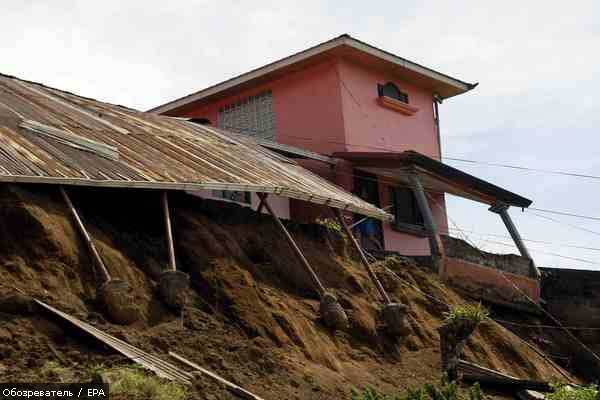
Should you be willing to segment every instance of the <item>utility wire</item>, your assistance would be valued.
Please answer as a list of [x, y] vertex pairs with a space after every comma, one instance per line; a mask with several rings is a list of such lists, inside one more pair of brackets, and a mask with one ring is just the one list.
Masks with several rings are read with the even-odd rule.
[[[468, 159], [460, 157], [443, 156], [440, 158], [452, 161], [468, 163], [472, 164], [512, 169], [524, 171], [528, 171], [548, 174], [582, 178], [600, 180], [600, 176], [566, 171], [546, 169], [501, 163], [488, 162]], [[353, 144], [342, 142], [309, 139], [305, 137], [289, 135], [277, 135], [280, 137], [285, 137], [298, 139], [308, 141], [312, 143], [317, 143], [336, 144], [353, 147], [370, 148], [370, 149], [383, 150], [387, 152], [398, 153], [403, 153], [403, 151], [393, 150], [385, 147], [362, 144]], [[246, 131], [249, 132], [262, 134], [266, 132], [249, 128], [243, 128], [232, 126], [222, 126], [219, 128], [230, 129], [240, 132]], [[439, 156], [428, 156], [431, 158], [441, 161]], [[413, 144], [405, 143], [402, 145], [415, 145]]]
[[597, 221], [600, 221], [600, 217], [595, 217], [578, 214], [571, 213], [562, 211], [543, 209], [533, 207], [529, 207], [528, 210], [533, 210], [541, 212], [554, 214], [566, 216], [579, 218]]

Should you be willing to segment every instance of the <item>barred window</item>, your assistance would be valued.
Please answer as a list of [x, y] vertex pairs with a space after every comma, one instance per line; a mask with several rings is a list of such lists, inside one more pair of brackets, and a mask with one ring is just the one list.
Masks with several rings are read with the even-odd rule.
[[224, 107], [219, 110], [218, 119], [218, 126], [222, 128], [262, 139], [274, 140], [276, 131], [275, 122], [275, 116], [273, 110], [272, 91], [266, 91], [250, 97], [236, 103]]

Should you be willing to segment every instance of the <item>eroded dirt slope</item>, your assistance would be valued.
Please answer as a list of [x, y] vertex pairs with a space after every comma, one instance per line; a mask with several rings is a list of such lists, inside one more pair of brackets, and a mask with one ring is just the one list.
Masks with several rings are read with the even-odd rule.
[[[130, 282], [143, 318], [133, 326], [123, 327], [109, 323], [94, 300], [96, 281], [92, 263], [55, 187], [5, 186], [0, 186], [0, 296], [12, 295], [16, 287], [140, 347], [162, 355], [173, 350], [269, 399], [345, 399], [351, 387], [370, 385], [385, 391], [398, 391], [439, 377], [438, 328], [445, 309], [381, 268], [377, 271], [395, 299], [410, 306], [411, 335], [397, 340], [378, 331], [376, 291], [342, 237], [318, 225], [304, 226], [290, 225], [290, 229], [326, 286], [334, 291], [352, 319], [348, 332], [330, 332], [318, 319], [318, 299], [271, 219], [234, 205], [219, 204], [176, 193], [171, 197], [178, 267], [191, 275], [193, 288], [189, 291], [189, 305], [181, 315], [166, 309], [156, 297], [156, 278], [167, 262], [159, 198], [154, 192], [72, 189], [73, 200], [81, 210], [112, 275]], [[17, 312], [5, 309], [0, 315], [0, 381], [38, 380], [48, 359], [84, 372], [95, 366], [127, 363], [123, 358], [49, 316], [15, 306]], [[509, 332], [493, 322], [480, 327], [468, 344], [465, 358], [524, 378], [551, 380], [562, 378], [556, 369]], [[466, 301], [439, 282], [434, 274], [406, 259], [386, 263], [403, 280], [452, 304]], [[193, 391], [194, 398], [230, 398], [228, 393], [204, 381]]]

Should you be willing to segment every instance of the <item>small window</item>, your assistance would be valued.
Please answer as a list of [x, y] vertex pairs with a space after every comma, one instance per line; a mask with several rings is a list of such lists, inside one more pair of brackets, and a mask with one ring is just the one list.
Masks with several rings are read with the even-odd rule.
[[393, 203], [393, 210], [396, 224], [399, 225], [407, 225], [405, 224], [423, 226], [424, 224], [422, 215], [420, 211], [414, 194], [412, 190], [407, 188], [391, 188], [391, 196]]
[[389, 82], [384, 85], [378, 84], [378, 93], [379, 97], [387, 97], [395, 99], [403, 102], [408, 104], [409, 102], [408, 95], [400, 90], [394, 83]]
[[251, 193], [249, 192], [236, 191], [222, 190], [213, 190], [212, 193], [214, 197], [220, 198], [231, 201], [240, 203], [251, 204]]

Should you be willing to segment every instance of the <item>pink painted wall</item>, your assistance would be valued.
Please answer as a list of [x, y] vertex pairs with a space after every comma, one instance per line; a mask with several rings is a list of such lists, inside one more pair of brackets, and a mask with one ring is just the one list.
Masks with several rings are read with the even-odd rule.
[[[439, 157], [439, 146], [433, 112], [432, 93], [401, 81], [389, 74], [342, 59], [329, 59], [295, 72], [205, 105], [199, 106], [179, 116], [208, 118], [213, 124], [217, 124], [219, 108], [267, 90], [272, 92], [278, 142], [325, 154], [330, 154], [337, 151], [395, 151], [414, 150], [433, 157]], [[396, 83], [400, 89], [408, 94], [410, 103], [420, 109], [414, 116], [408, 116], [378, 105], [377, 83], [383, 84], [389, 81]], [[385, 248], [409, 255], [429, 255], [428, 240], [394, 231], [389, 224], [384, 224]], [[354, 189], [352, 165], [342, 162], [337, 165], [334, 173], [322, 162], [303, 162], [304, 166], [350, 191]], [[325, 212], [320, 208], [292, 200], [289, 207], [291, 217], [303, 221], [311, 220]], [[444, 195], [434, 195], [435, 201], [443, 207], [432, 204], [432, 211], [437, 224], [442, 232], [447, 232], [447, 222]], [[380, 198], [382, 207], [390, 204], [389, 187], [380, 183]]]
[[[338, 65], [340, 80], [341, 78], [343, 114], [348, 151], [397, 151], [414, 150], [431, 157], [438, 158], [440, 149], [438, 141], [433, 109], [432, 93], [403, 81], [389, 73], [370, 68], [342, 59]], [[382, 106], [378, 102], [377, 83], [384, 84], [389, 81], [394, 83], [404, 92], [408, 94], [410, 105], [420, 109], [416, 114], [409, 116]]]
[[216, 125], [218, 118], [218, 110], [222, 107], [267, 90], [271, 90], [273, 97], [273, 106], [276, 120], [277, 142], [291, 145], [322, 153], [331, 153], [337, 151], [344, 151], [344, 127], [342, 113], [342, 102], [338, 78], [336, 60], [329, 60], [283, 77], [237, 93], [209, 104], [197, 107], [179, 116], [188, 117], [200, 117], [207, 118]]

